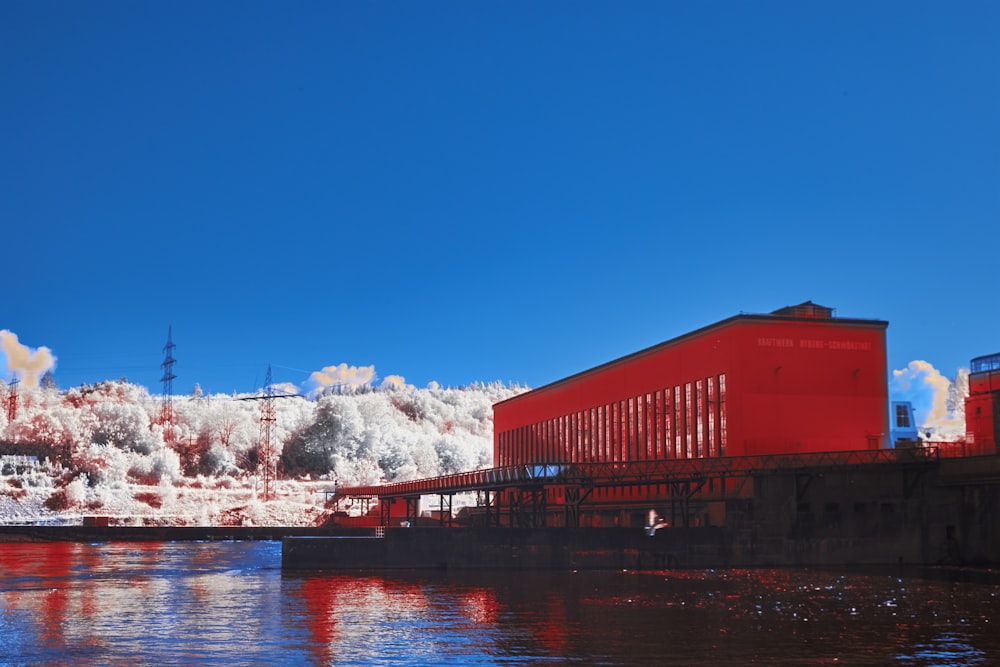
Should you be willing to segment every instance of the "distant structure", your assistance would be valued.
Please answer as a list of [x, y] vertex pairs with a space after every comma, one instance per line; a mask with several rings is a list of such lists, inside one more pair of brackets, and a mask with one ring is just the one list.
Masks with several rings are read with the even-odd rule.
[[602, 463], [864, 450], [879, 450], [889, 434], [885, 321], [835, 317], [831, 308], [807, 302], [765, 314], [741, 314], [495, 404], [494, 408], [494, 449], [497, 466], [531, 463]]
[[1000, 441], [1000, 353], [975, 358], [970, 361], [969, 394], [965, 400], [966, 434], [966, 441], [988, 451], [995, 451]]
[[[878, 451], [886, 446], [889, 430], [885, 321], [835, 317], [833, 308], [807, 302], [763, 314], [741, 314], [494, 404], [494, 465], [560, 470], [563, 464], [597, 465], [612, 476], [616, 466], [640, 464], [660, 471], [679, 464], [698, 471], [699, 479], [680, 488], [661, 476], [662, 483], [596, 483], [563, 489], [508, 489], [497, 494], [495, 508], [531, 508], [521, 525], [532, 527], [531, 521], [563, 521], [569, 526], [643, 525], [648, 507], [671, 506], [671, 524], [705, 521], [722, 524], [726, 505], [715, 497], [737, 497], [742, 482], [732, 468], [751, 457]], [[705, 504], [697, 513], [688, 511], [714, 494], [713, 505]], [[713, 480], [708, 471], [722, 467], [727, 471]]]
[[173, 366], [176, 362], [173, 356], [173, 351], [176, 346], [172, 341], [172, 327], [168, 327], [168, 336], [167, 341], [163, 349], [165, 356], [164, 360], [161, 365], [163, 369], [163, 374], [161, 381], [163, 384], [163, 394], [161, 408], [161, 423], [168, 424], [172, 422], [172, 381], [177, 377], [173, 372]]
[[919, 446], [919, 435], [912, 403], [907, 401], [892, 401], [890, 405], [890, 436], [889, 447]]
[[276, 458], [274, 454], [272, 443], [272, 433], [276, 420], [272, 382], [271, 366], [268, 364], [261, 406], [260, 429], [260, 437], [258, 449], [258, 469], [263, 480], [263, 493], [265, 502], [270, 499], [274, 479], [276, 475]]
[[274, 481], [277, 477], [278, 457], [273, 439], [273, 433], [276, 420], [275, 399], [282, 398], [301, 398], [301, 395], [274, 391], [272, 384], [272, 373], [270, 363], [267, 369], [262, 395], [243, 397], [238, 400], [261, 401], [260, 426], [260, 433], [257, 452], [257, 466], [258, 474], [263, 482], [263, 501], [271, 500]]
[[8, 422], [12, 422], [16, 419], [17, 413], [17, 405], [18, 399], [17, 388], [19, 381], [15, 374], [9, 385], [9, 391], [7, 409]]

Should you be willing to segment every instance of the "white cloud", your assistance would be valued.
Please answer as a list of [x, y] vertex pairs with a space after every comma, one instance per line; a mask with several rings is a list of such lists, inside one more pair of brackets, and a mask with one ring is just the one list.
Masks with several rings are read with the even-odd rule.
[[6, 375], [11, 372], [15, 378], [23, 382], [28, 386], [37, 386], [41, 376], [55, 367], [56, 359], [48, 347], [43, 346], [34, 350], [20, 343], [17, 335], [4, 328], [0, 333], [0, 349], [6, 359]]
[[407, 385], [403, 376], [397, 375], [389, 375], [381, 382], [381, 387], [399, 390], [412, 389], [413, 385]]
[[376, 376], [374, 366], [349, 366], [345, 363], [328, 366], [319, 371], [311, 373], [306, 383], [307, 393], [314, 396], [332, 389], [348, 389], [371, 385]]
[[964, 404], [956, 392], [963, 393], [965, 389], [957, 388], [930, 363], [922, 360], [910, 361], [906, 368], [893, 371], [890, 392], [894, 400], [905, 400], [913, 404], [917, 420], [922, 430], [929, 432], [931, 439], [949, 439], [963, 435], [965, 427]]

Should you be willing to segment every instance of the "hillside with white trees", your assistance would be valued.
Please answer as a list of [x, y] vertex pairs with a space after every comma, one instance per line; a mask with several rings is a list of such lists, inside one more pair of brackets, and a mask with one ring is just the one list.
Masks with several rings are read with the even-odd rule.
[[124, 380], [60, 391], [52, 386], [12, 387], [0, 381], [0, 522], [75, 521], [85, 515], [101, 515], [134, 525], [310, 525], [324, 519], [324, 493], [335, 486], [411, 480], [492, 466], [492, 405], [526, 389], [497, 383], [445, 389], [434, 387], [425, 389], [357, 386], [311, 398], [290, 396], [272, 399], [275, 420], [270, 424], [270, 439], [277, 476], [265, 500], [258, 461], [262, 436], [261, 395], [203, 395], [199, 392], [171, 399], [171, 419], [163, 420], [162, 398]]
[[[49, 373], [56, 361], [47, 348], [27, 349], [8, 330], [0, 330], [0, 348], [9, 376], [24, 380], [14, 384], [0, 380], [0, 523], [77, 522], [87, 515], [109, 516], [118, 523], [164, 525], [311, 525], [326, 519], [325, 497], [338, 485], [363, 485], [420, 479], [492, 466], [493, 404], [527, 390], [521, 386], [496, 383], [444, 389], [434, 385], [417, 390], [395, 375], [375, 385], [374, 367], [330, 366], [311, 375], [306, 397], [295, 386], [270, 386], [273, 419], [263, 417], [264, 395], [204, 395], [196, 386], [191, 395], [173, 397], [166, 412], [163, 397], [122, 379], [59, 391]], [[950, 381], [924, 360], [892, 372], [889, 391], [894, 400], [913, 401], [923, 439], [930, 441], [958, 440], [965, 436], [964, 399], [968, 392], [968, 370], [963, 369]], [[269, 466], [262, 465], [261, 452], [268, 454]]]

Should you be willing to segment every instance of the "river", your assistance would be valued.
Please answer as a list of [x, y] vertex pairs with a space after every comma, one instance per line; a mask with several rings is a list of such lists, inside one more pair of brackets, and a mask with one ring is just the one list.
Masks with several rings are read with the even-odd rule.
[[466, 572], [406, 572], [354, 574], [311, 572], [282, 573], [279, 542], [266, 542], [48, 543], [0, 543], [0, 665], [675, 665], [856, 665], [955, 666], [1000, 664], [1000, 585], [953, 582], [889, 573], [783, 569], [690, 571]]

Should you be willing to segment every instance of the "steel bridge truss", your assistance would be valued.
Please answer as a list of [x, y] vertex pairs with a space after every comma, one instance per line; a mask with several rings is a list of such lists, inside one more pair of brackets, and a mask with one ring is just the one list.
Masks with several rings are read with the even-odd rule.
[[901, 464], [913, 470], [907, 476], [912, 480], [922, 475], [922, 468], [940, 458], [939, 448], [931, 447], [756, 456], [599, 463], [540, 463], [501, 467], [418, 480], [380, 485], [338, 488], [333, 498], [334, 503], [347, 499], [379, 501], [381, 525], [389, 525], [392, 505], [401, 498], [406, 505], [405, 520], [412, 523], [418, 519], [420, 497], [437, 494], [440, 499], [440, 523], [451, 525], [452, 496], [459, 493], [476, 493], [478, 506], [485, 514], [487, 525], [501, 527], [505, 515], [511, 527], [545, 527], [548, 514], [547, 499], [549, 489], [560, 489], [566, 527], [579, 527], [581, 511], [595, 489], [664, 486], [669, 496], [680, 505], [680, 513], [686, 525], [691, 498], [714, 488], [717, 479], [723, 498], [727, 491], [738, 496], [746, 481], [756, 476], [778, 472], [795, 472], [797, 495], [804, 494], [813, 476], [844, 467], [884, 464]]

